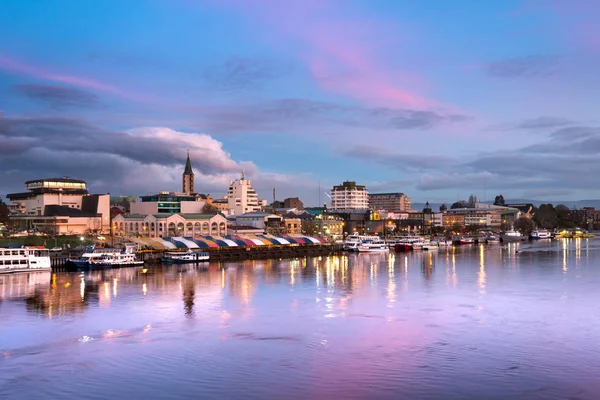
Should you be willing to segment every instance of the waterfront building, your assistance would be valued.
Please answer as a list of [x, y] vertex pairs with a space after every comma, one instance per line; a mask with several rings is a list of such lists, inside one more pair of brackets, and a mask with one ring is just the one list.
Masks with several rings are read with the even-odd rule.
[[331, 200], [331, 210], [367, 210], [369, 207], [369, 199], [367, 187], [361, 185], [357, 185], [356, 182], [350, 181], [346, 181], [339, 185], [335, 186], [332, 188], [330, 196]]
[[257, 211], [255, 212], [250, 212], [235, 216], [235, 225], [242, 226], [251, 226], [257, 228], [263, 229], [264, 231], [269, 233], [280, 234], [285, 232], [285, 227], [282, 216], [263, 212]]
[[302, 230], [302, 220], [299, 218], [294, 218], [286, 217], [284, 218], [285, 232], [287, 234], [300, 234]]
[[202, 213], [205, 204], [213, 203], [209, 195], [199, 194], [194, 193], [189, 195], [184, 193], [170, 192], [162, 192], [152, 195], [140, 196], [141, 201], [130, 202], [130, 213], [136, 214], [179, 213]]
[[394, 193], [383, 193], [369, 194], [369, 208], [378, 211], [383, 210], [396, 213], [407, 212], [411, 209], [411, 202], [409, 198], [403, 193], [398, 192]]
[[227, 197], [222, 199], [214, 199], [212, 200], [212, 204], [215, 209], [220, 212], [227, 213], [228, 207], [228, 201]]
[[230, 182], [227, 199], [228, 201], [228, 211], [230, 215], [241, 215], [247, 213], [255, 212], [260, 210], [261, 204], [259, 203], [257, 194], [251, 185], [251, 181], [245, 178], [244, 171], [242, 171], [241, 178]]
[[110, 194], [89, 194], [86, 181], [65, 177], [30, 180], [24, 183], [29, 192], [7, 194], [10, 203], [11, 220], [19, 229], [30, 229], [53, 234], [82, 234], [90, 231], [103, 232], [110, 228]]
[[185, 213], [159, 213], [155, 214], [120, 214], [113, 218], [113, 231], [116, 236], [167, 237], [183, 237], [206, 236], [223, 236], [227, 234], [227, 219], [223, 216], [219, 214]]

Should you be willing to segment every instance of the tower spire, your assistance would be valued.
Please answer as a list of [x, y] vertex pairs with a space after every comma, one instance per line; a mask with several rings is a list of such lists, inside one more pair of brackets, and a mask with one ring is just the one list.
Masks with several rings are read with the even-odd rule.
[[188, 195], [194, 193], [194, 175], [189, 154], [189, 148], [187, 151], [187, 157], [185, 167], [183, 174], [183, 182], [182, 188], [184, 193]]

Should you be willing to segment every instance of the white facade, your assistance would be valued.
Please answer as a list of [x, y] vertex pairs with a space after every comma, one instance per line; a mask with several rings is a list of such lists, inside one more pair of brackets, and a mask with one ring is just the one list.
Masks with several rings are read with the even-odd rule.
[[219, 214], [185, 214], [159, 214], [153, 215], [131, 214], [120, 214], [113, 218], [113, 231], [115, 235], [122, 236], [169, 237], [219, 236], [223, 236], [227, 234], [227, 222], [226, 218]]
[[367, 209], [369, 208], [369, 199], [367, 187], [358, 185], [354, 182], [343, 182], [343, 184], [332, 188], [331, 195], [331, 209], [336, 210]]
[[245, 179], [243, 172], [240, 179], [230, 182], [227, 199], [228, 201], [228, 207], [229, 215], [240, 215], [245, 213], [259, 211], [260, 209], [260, 205], [257, 194], [253, 188], [252, 188], [250, 180]]

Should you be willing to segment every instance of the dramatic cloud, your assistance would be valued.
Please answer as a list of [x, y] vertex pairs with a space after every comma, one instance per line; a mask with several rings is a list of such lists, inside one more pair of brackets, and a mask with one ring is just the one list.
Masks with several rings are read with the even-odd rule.
[[146, 100], [145, 96], [125, 91], [112, 85], [87, 78], [78, 76], [52, 72], [41, 67], [27, 64], [11, 58], [0, 56], [0, 70], [3, 70], [40, 79], [68, 84], [92, 90], [97, 90], [103, 92], [134, 100]]
[[[418, 80], [413, 74], [387, 66], [383, 60], [388, 53], [379, 53], [373, 44], [390, 37], [389, 32], [380, 24], [372, 24], [368, 17], [357, 11], [353, 12], [346, 2], [309, 0], [298, 2], [285, 2], [274, 0], [262, 0], [257, 3], [240, 0], [229, 0], [221, 3], [240, 10], [272, 28], [277, 39], [292, 41], [292, 45], [287, 45], [287, 50], [299, 52], [302, 60], [307, 64], [318, 83], [326, 90], [358, 100], [370, 106], [399, 108], [426, 109], [439, 106], [438, 102], [430, 100], [412, 90]], [[401, 47], [395, 47], [396, 52], [401, 51]]]
[[52, 109], [62, 109], [74, 107], [94, 107], [100, 104], [98, 96], [90, 92], [76, 88], [61, 86], [42, 85], [32, 84], [20, 84], [12, 86], [15, 90], [33, 100], [41, 103]]
[[406, 109], [372, 108], [346, 105], [335, 103], [303, 99], [287, 98], [262, 103], [239, 105], [228, 107], [204, 106], [196, 109], [200, 117], [201, 125], [209, 131], [223, 133], [231, 132], [286, 131], [293, 130], [299, 127], [336, 125], [356, 127], [363, 127], [378, 130], [392, 130], [429, 129], [438, 126], [465, 122], [471, 120], [469, 116], [461, 114], [450, 114], [433, 111], [422, 111]]
[[367, 145], [356, 146], [344, 152], [344, 156], [363, 160], [372, 163], [377, 163], [392, 168], [412, 172], [421, 172], [431, 170], [436, 170], [456, 165], [458, 161], [456, 158], [448, 156], [436, 154], [412, 154], [391, 152], [385, 149]]
[[520, 57], [504, 60], [494, 62], [488, 65], [487, 70], [490, 75], [503, 78], [523, 78], [547, 76], [555, 73], [562, 58], [555, 55], [531, 55], [529, 56]]

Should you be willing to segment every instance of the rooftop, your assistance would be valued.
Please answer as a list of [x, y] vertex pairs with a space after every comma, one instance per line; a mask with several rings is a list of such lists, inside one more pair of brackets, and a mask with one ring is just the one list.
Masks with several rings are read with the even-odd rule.
[[31, 180], [25, 182], [26, 185], [33, 183], [40, 182], [51, 182], [72, 183], [81, 183], [86, 184], [86, 181], [69, 178], [68, 176], [64, 176], [66, 177], [58, 178], [46, 178]]

